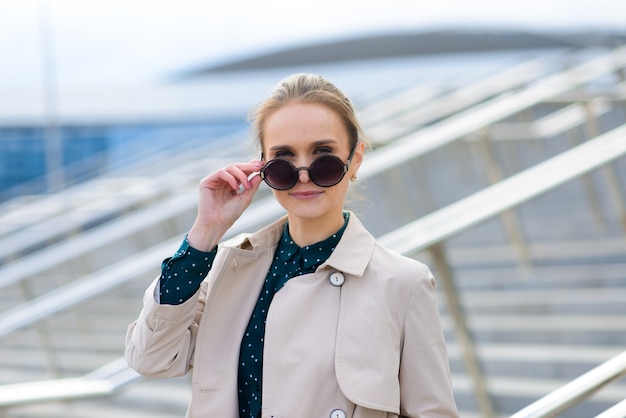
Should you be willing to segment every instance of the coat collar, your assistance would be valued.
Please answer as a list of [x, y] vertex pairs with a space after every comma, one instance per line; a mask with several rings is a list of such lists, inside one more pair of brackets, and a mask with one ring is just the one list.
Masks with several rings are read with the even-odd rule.
[[349, 221], [342, 238], [332, 254], [319, 268], [329, 267], [348, 274], [357, 276], [361, 276], [365, 270], [373, 253], [375, 245], [375, 239], [366, 229], [354, 213], [351, 213]]
[[[375, 244], [375, 238], [369, 233], [355, 214], [351, 212], [348, 224], [339, 243], [328, 259], [318, 269], [330, 268], [352, 275], [361, 276], [365, 270], [374, 250]], [[255, 252], [275, 248], [282, 236], [287, 217], [283, 217], [252, 234], [245, 234], [225, 242], [223, 246], [232, 246]]]

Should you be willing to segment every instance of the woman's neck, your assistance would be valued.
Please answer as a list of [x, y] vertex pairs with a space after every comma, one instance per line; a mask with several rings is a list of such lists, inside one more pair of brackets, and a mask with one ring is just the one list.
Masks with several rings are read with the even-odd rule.
[[339, 230], [344, 224], [345, 220], [342, 211], [335, 215], [331, 218], [329, 217], [310, 219], [312, 218], [304, 218], [288, 217], [289, 226], [288, 226], [290, 236], [299, 247], [304, 247], [324, 240]]

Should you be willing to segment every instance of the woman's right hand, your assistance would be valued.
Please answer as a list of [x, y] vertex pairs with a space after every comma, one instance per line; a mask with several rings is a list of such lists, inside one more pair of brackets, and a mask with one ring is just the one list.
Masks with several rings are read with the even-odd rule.
[[236, 163], [223, 168], [202, 179], [199, 188], [198, 215], [188, 235], [189, 244], [194, 248], [201, 251], [210, 251], [218, 244], [222, 237], [249, 205], [262, 180], [258, 174], [249, 178], [252, 174], [258, 173], [263, 166], [263, 162], [259, 160], [254, 160], [248, 163]]

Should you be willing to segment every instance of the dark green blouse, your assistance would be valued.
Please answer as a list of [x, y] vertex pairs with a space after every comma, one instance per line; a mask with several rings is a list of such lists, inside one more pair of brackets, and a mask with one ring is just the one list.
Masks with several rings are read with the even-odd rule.
[[[238, 383], [240, 418], [256, 418], [260, 416], [261, 404], [263, 351], [266, 318], [273, 297], [291, 278], [314, 272], [318, 266], [325, 262], [337, 245], [346, 227], [350, 213], [344, 212], [344, 225], [340, 230], [323, 241], [304, 247], [299, 247], [291, 238], [286, 224], [262, 289], [241, 342], [239, 358]], [[186, 239], [173, 257], [163, 260], [160, 284], [160, 304], [179, 304], [189, 299], [199, 288], [202, 281], [209, 271], [217, 250], [206, 253], [193, 249]]]

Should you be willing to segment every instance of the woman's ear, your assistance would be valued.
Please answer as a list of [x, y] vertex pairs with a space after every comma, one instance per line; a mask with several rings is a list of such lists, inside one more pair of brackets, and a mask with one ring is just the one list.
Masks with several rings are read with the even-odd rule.
[[365, 142], [359, 141], [356, 145], [352, 161], [350, 167], [351, 172], [351, 176], [356, 176], [359, 168], [363, 160], [365, 149]]

